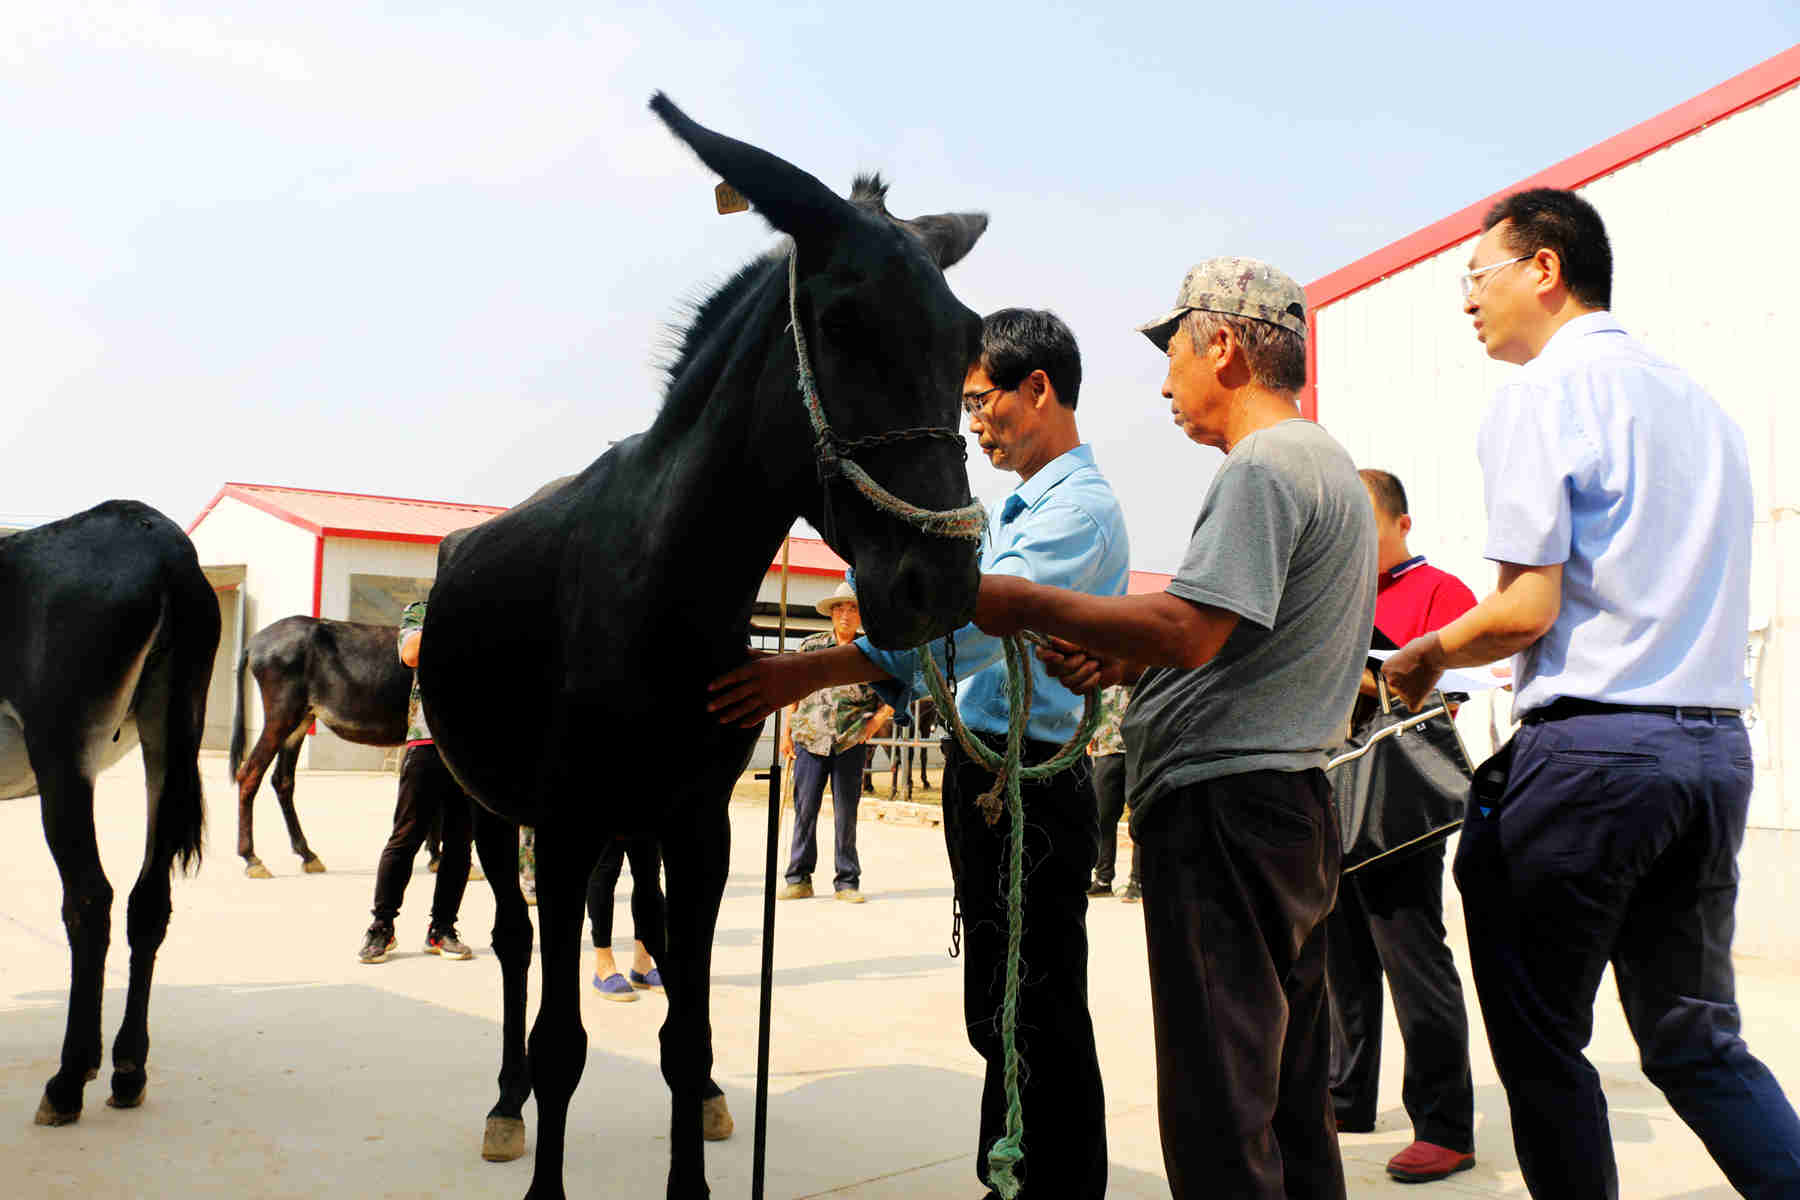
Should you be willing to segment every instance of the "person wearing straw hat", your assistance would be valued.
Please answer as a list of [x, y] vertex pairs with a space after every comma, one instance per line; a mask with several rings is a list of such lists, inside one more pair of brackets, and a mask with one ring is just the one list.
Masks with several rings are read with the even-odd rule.
[[[780, 900], [801, 899], [813, 896], [811, 877], [818, 859], [816, 833], [826, 780], [831, 780], [834, 809], [834, 899], [850, 903], [863, 903], [860, 863], [856, 846], [856, 823], [866, 756], [863, 744], [883, 731], [894, 712], [866, 683], [853, 683], [820, 689], [789, 705], [779, 748], [784, 756], [793, 760], [795, 821], [789, 861]], [[847, 580], [815, 605], [821, 614], [831, 619], [833, 629], [807, 637], [800, 645], [801, 652], [814, 652], [851, 644], [860, 630], [860, 613], [854, 590]]]
[[1297, 397], [1306, 380], [1305, 293], [1291, 278], [1260, 260], [1233, 257], [1209, 259], [1187, 272], [1172, 310], [1139, 328], [1169, 358], [1164, 388], [1175, 424], [1189, 440], [1226, 451], [1201, 506], [1181, 568], [1163, 593], [1103, 598], [998, 575], [983, 576], [974, 621], [995, 636], [1029, 629], [1066, 640], [1038, 652], [1052, 674], [1080, 692], [1137, 679], [1124, 727], [1132, 833], [1140, 854], [1164, 1160], [1173, 1197], [1227, 1196], [1270, 1200], [1339, 1200], [1346, 1190], [1330, 1102], [1325, 918], [1336, 898], [1342, 855], [1325, 773], [1327, 750], [1341, 738], [1357, 694], [1376, 600], [1377, 535], [1370, 503], [1351, 457], [1321, 427], [1301, 416]]

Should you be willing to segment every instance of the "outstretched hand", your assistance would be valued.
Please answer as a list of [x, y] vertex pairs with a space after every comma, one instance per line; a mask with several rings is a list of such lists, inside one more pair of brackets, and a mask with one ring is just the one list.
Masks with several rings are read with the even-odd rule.
[[1125, 672], [1123, 663], [1093, 654], [1063, 639], [1051, 637], [1036, 648], [1035, 653], [1049, 674], [1072, 692], [1081, 695], [1122, 682]]
[[1444, 654], [1435, 630], [1410, 641], [1382, 663], [1382, 675], [1388, 686], [1415, 712], [1420, 711], [1425, 700], [1443, 675], [1445, 668]]
[[807, 654], [780, 654], [752, 650], [750, 659], [737, 669], [715, 679], [708, 685], [709, 697], [706, 709], [723, 724], [748, 728], [758, 726], [773, 712], [818, 690], [818, 685], [813, 681]]

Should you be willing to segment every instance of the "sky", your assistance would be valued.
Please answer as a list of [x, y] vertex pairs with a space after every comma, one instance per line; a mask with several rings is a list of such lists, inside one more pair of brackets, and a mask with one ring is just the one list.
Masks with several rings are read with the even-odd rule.
[[[303, 6], [10, 1], [0, 23], [0, 516], [56, 518], [115, 496], [144, 500], [187, 525], [225, 480], [510, 505], [653, 420], [670, 332], [689, 304], [775, 240], [758, 218], [714, 213], [713, 177], [645, 108], [660, 87], [699, 122], [764, 147], [845, 191], [858, 170], [885, 173], [895, 214], [986, 210], [991, 229], [949, 281], [970, 308], [1051, 307], [1071, 324], [1085, 357], [1078, 421], [1125, 507], [1136, 568], [1174, 571], [1219, 454], [1182, 438], [1160, 393], [1164, 360], [1132, 327], [1167, 309], [1188, 265], [1218, 253], [1265, 258], [1305, 284], [1800, 44], [1800, 4], [1718, 0], [1705, 7], [1638, 3], [1129, 5], [1125, 4], [693, 5], [313, 3]], [[970, 453], [971, 486], [992, 505], [1017, 483]]]

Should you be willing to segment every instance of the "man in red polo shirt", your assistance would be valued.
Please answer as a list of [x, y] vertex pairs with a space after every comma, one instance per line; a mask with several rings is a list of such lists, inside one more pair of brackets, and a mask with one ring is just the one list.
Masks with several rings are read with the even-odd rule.
[[[1343, 877], [1335, 910], [1328, 918], [1327, 973], [1332, 1011], [1331, 1090], [1339, 1127], [1344, 1132], [1372, 1131], [1377, 1109], [1384, 971], [1391, 989], [1405, 1051], [1402, 1097], [1416, 1140], [1387, 1163], [1390, 1176], [1413, 1183], [1434, 1180], [1473, 1166], [1473, 1105], [1466, 1012], [1458, 973], [1445, 937], [1442, 910], [1445, 844], [1441, 842], [1390, 865], [1373, 865]], [[1365, 469], [1359, 473], [1371, 497], [1378, 534], [1378, 590], [1374, 621], [1376, 647], [1395, 648], [1444, 625], [1476, 605], [1476, 598], [1459, 579], [1412, 554], [1406, 543], [1412, 524], [1402, 483], [1389, 472]], [[1365, 676], [1365, 695], [1376, 692], [1372, 674]]]

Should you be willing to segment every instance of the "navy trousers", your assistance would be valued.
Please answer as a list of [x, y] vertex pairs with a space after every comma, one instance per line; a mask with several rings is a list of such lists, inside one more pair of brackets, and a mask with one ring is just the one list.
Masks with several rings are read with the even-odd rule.
[[1609, 961], [1645, 1074], [1699, 1137], [1735, 1189], [1747, 1197], [1800, 1197], [1800, 1121], [1773, 1076], [1741, 1039], [1730, 954], [1738, 880], [1736, 857], [1744, 836], [1753, 770], [1747, 735], [1738, 719], [1610, 711], [1526, 724], [1515, 736], [1504, 787], [1485, 788], [1479, 774], [1453, 871], [1464, 901], [1474, 979], [1494, 1059], [1509, 1099], [1515, 1146], [1528, 1189], [1534, 1197], [1618, 1197], [1618, 1178], [1600, 1079], [1585, 1056], [1600, 977]]
[[633, 887], [630, 907], [634, 940], [644, 941], [654, 956], [661, 952], [661, 934], [665, 921], [665, 898], [660, 885], [660, 850], [654, 835], [612, 838], [604, 848], [589, 881], [587, 900], [594, 947], [611, 948], [613, 933], [613, 914], [616, 888], [626, 857], [630, 861]]
[[856, 822], [866, 758], [865, 746], [858, 745], [836, 754], [819, 756], [796, 744], [794, 797], [795, 821], [789, 861], [785, 877], [790, 884], [810, 880], [819, 859], [816, 835], [826, 779], [831, 779], [834, 813], [835, 890], [860, 888], [860, 865], [856, 845]]

